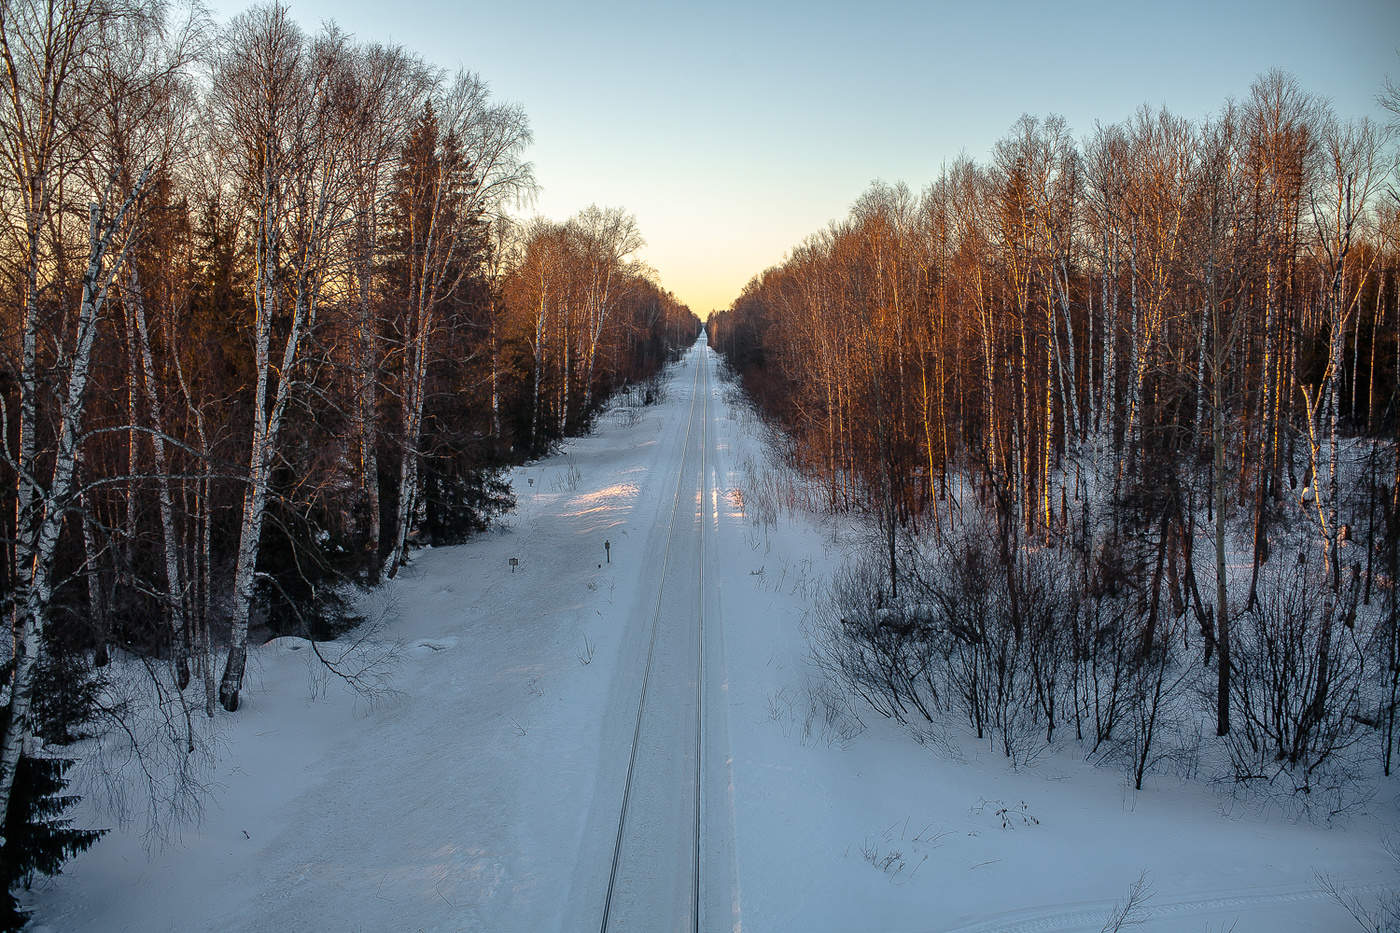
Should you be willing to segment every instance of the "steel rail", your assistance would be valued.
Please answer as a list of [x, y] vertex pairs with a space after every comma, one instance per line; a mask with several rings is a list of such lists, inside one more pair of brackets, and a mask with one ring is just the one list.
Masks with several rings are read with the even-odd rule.
[[[657, 593], [646, 662], [638, 705], [614, 847], [600, 928], [600, 933], [607, 933], [621, 854], [643, 717], [653, 664], [655, 647], [661, 614], [666, 575], [669, 565], [672, 540], [682, 487], [686, 474], [686, 466], [700, 379], [700, 367], [698, 364], [692, 386], [692, 402], [688, 415], [685, 437], [685, 447], [674, 494]], [[695, 919], [698, 931], [698, 913]]]

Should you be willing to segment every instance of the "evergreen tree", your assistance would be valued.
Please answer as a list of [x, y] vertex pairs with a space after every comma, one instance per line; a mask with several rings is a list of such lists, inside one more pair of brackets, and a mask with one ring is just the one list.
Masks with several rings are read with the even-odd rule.
[[19, 760], [18, 771], [5, 816], [4, 831], [5, 842], [0, 851], [0, 874], [4, 882], [4, 893], [0, 905], [0, 931], [20, 930], [27, 923], [28, 916], [20, 907], [13, 891], [18, 884], [29, 887], [35, 873], [52, 876], [60, 873], [63, 862], [87, 849], [107, 831], [72, 828], [72, 820], [62, 816], [79, 798], [61, 793], [68, 786], [65, 773], [73, 761], [60, 758], [33, 758], [26, 756]]

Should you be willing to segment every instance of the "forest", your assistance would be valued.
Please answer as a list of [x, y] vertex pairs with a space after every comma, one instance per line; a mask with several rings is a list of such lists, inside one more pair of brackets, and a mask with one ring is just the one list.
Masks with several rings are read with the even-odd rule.
[[[875, 711], [912, 725], [965, 724], [1017, 764], [1071, 735], [1091, 760], [1121, 764], [1141, 790], [1144, 775], [1161, 768], [1221, 777], [1229, 787], [1283, 794], [1328, 814], [1351, 804], [1356, 775], [1392, 774], [1400, 677], [1396, 582], [1400, 527], [1400, 315], [1400, 199], [1395, 127], [1344, 118], [1286, 73], [1272, 70], [1206, 120], [1146, 107], [1120, 123], [1100, 123], [1078, 138], [1060, 117], [1021, 116], [981, 163], [960, 157], [917, 194], [903, 184], [873, 183], [843, 219], [808, 237], [709, 321], [710, 335], [772, 425], [784, 455], [812, 480], [820, 508], [866, 515], [873, 540], [837, 580], [815, 627], [816, 661]], [[1387, 85], [1380, 103], [1400, 118], [1400, 92]]]
[[[612, 400], [637, 410], [663, 397], [662, 374], [701, 333], [701, 322], [642, 259], [643, 230], [626, 207], [586, 205], [565, 220], [532, 216], [539, 193], [530, 116], [473, 71], [441, 69], [410, 49], [301, 25], [281, 0], [217, 21], [198, 5], [160, 0], [0, 0], [0, 606], [12, 634], [0, 646], [0, 930], [25, 924], [16, 889], [95, 844], [105, 827], [74, 824], [76, 762], [146, 813], [150, 837], [197, 821], [221, 721], [247, 723], [255, 711], [259, 646], [293, 635], [319, 673], [371, 698], [384, 684], [378, 658], [351, 650], [378, 642], [366, 595], [401, 585], [417, 555], [485, 533], [516, 506], [508, 472], [590, 432]], [[962, 729], [1019, 769], [1054, 747], [1123, 771], [1134, 788], [1165, 771], [1325, 820], [1363, 806], [1397, 767], [1400, 643], [1400, 87], [1376, 88], [1390, 123], [1346, 116], [1284, 71], [1269, 71], [1205, 119], [1145, 106], [1125, 120], [1072, 128], [1061, 116], [1022, 116], [980, 161], [961, 156], [922, 189], [876, 181], [841, 219], [806, 238], [707, 321], [708, 338], [762, 419], [785, 472], [714, 493], [800, 503], [859, 533], [853, 556], [814, 599], [806, 629], [813, 668], [853, 699], [846, 712], [887, 717], [925, 744]], [[695, 767], [696, 866], [700, 865], [700, 766]], [[608, 568], [621, 549], [620, 531], [602, 543]], [[578, 669], [598, 673], [586, 632]]]
[[[281, 3], [255, 7], [221, 25], [195, 9], [144, 0], [1, 0], [0, 34], [6, 82], [0, 95], [0, 288], [5, 292], [0, 323], [0, 538], [0, 593], [12, 636], [0, 649], [5, 710], [0, 755], [1, 868], [7, 890], [36, 871], [49, 873], [98, 836], [65, 821], [65, 747], [92, 736], [164, 743], [177, 773], [198, 745], [196, 720], [240, 708], [249, 646], [281, 634], [328, 639], [354, 626], [353, 594], [399, 573], [416, 547], [455, 543], [484, 529], [514, 501], [502, 471], [582, 431], [614, 392], [645, 385], [699, 332], [699, 322], [635, 256], [643, 242], [634, 217], [623, 209], [588, 207], [567, 221], [519, 220], [535, 192], [529, 119], [521, 107], [495, 99], [481, 75], [437, 69], [404, 48], [356, 40], [331, 26], [305, 32]], [[132, 730], [112, 684], [139, 670], [164, 711], [165, 729], [154, 737]], [[0, 923], [23, 923], [10, 897]]]

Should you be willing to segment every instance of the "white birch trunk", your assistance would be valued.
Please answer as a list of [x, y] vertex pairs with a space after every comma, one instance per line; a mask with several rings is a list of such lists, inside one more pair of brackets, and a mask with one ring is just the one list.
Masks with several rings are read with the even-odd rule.
[[358, 338], [356, 405], [357, 432], [360, 451], [360, 484], [366, 507], [365, 525], [367, 561], [366, 566], [371, 585], [377, 583], [379, 574], [380, 526], [379, 468], [377, 456], [377, 361], [375, 324], [370, 303], [371, 271], [375, 250], [374, 217], [361, 220], [357, 299], [356, 303]]
[[496, 304], [493, 296], [490, 311], [491, 320], [490, 327], [490, 349], [491, 357], [490, 361], [491, 369], [490, 376], [491, 398], [491, 437], [498, 440], [501, 436], [499, 401], [499, 386], [500, 348]]
[[279, 283], [275, 280], [280, 246], [277, 181], [270, 163], [264, 174], [263, 210], [257, 247], [258, 284], [255, 290], [255, 358], [256, 380], [247, 490], [245, 494], [235, 572], [230, 646], [219, 688], [220, 703], [229, 713], [237, 710], [246, 664], [248, 630], [255, 591], [256, 566], [274, 456], [289, 397], [301, 339], [314, 324], [319, 283], [317, 261], [325, 226], [327, 194], [323, 185], [301, 256], [302, 262], [295, 284], [293, 313], [277, 370], [276, 385], [270, 407], [267, 400], [271, 370], [271, 325], [278, 303]]
[[185, 606], [186, 595], [179, 550], [180, 544], [175, 525], [169, 465], [164, 436], [164, 420], [161, 410], [158, 385], [151, 351], [140, 281], [133, 266], [129, 273], [130, 310], [134, 320], [142, 371], [144, 392], [148, 406], [152, 432], [150, 436], [155, 464], [170, 617], [171, 658], [177, 686], [182, 690], [188, 685], [190, 677]]
[[[129, 238], [111, 269], [104, 267], [113, 239], [149, 178], [149, 168], [142, 173], [122, 207], [110, 221], [103, 224], [101, 207], [95, 202], [89, 208], [89, 258], [82, 282], [82, 294], [71, 353], [66, 360], [67, 386], [61, 400], [59, 431], [51, 481], [47, 490], [36, 497], [38, 521], [33, 540], [25, 544], [24, 553], [32, 556], [29, 565], [18, 565], [16, 595], [21, 614], [11, 691], [10, 720], [0, 747], [0, 828], [8, 806], [19, 761], [35, 726], [31, 719], [34, 681], [43, 648], [48, 609], [53, 596], [53, 565], [68, 505], [74, 493], [74, 480], [91, 368], [92, 352], [112, 276], [124, 264], [131, 242]], [[20, 463], [21, 473], [31, 473], [38, 466], [33, 459]], [[38, 386], [29, 386], [32, 395]]]
[[533, 351], [533, 380], [530, 437], [532, 453], [537, 449], [541, 383], [545, 342], [547, 331], [546, 293], [542, 273], [541, 278], [541, 299], [535, 324]]
[[562, 308], [564, 324], [562, 346], [563, 351], [562, 360], [561, 399], [559, 422], [560, 437], [567, 436], [570, 387], [571, 343], [570, 329], [568, 325], [568, 306]]
[[595, 311], [589, 336], [590, 340], [589, 345], [584, 386], [583, 409], [586, 417], [591, 405], [593, 378], [596, 352], [607, 317], [609, 297], [614, 257], [609, 256], [605, 260], [609, 265], [600, 295], [596, 298]]

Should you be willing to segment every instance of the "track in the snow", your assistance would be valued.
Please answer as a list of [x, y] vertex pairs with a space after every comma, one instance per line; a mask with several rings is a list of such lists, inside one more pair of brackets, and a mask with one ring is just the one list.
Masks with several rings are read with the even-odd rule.
[[[650, 631], [648, 650], [636, 715], [600, 927], [600, 933], [607, 933], [613, 916], [614, 896], [618, 888], [619, 870], [626, 834], [639, 746], [661, 622], [677, 514], [688, 473], [686, 469], [697, 403], [702, 409], [700, 456], [700, 494], [702, 498], [708, 440], [710, 382], [707, 355], [701, 355], [697, 361], [684, 440], [685, 449], [674, 493]], [[700, 932], [701, 887], [702, 763], [704, 728], [704, 517], [698, 524], [702, 543], [698, 550], [698, 597], [696, 601], [698, 649], [696, 655], [694, 806], [690, 925], [694, 933]], [[705, 374], [703, 392], [701, 388], [701, 370]]]
[[[1319, 884], [1274, 890], [1245, 891], [1237, 893], [1167, 899], [1143, 903], [1135, 915], [1135, 923], [1170, 923], [1173, 928], [1186, 929], [1185, 919], [1214, 913], [1244, 915], [1286, 905], [1327, 899], [1332, 896]], [[1096, 903], [1015, 911], [954, 928], [946, 933], [1068, 933], [1100, 929], [1105, 920], [1119, 905], [1115, 902], [1104, 901]], [[1390, 888], [1382, 883], [1345, 885], [1347, 894], [1366, 897], [1387, 893]]]

